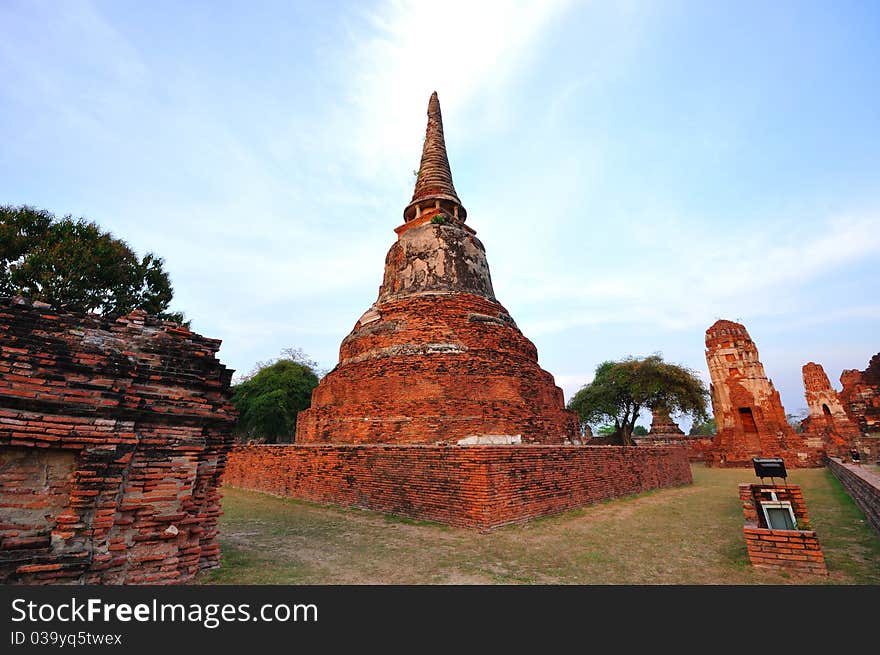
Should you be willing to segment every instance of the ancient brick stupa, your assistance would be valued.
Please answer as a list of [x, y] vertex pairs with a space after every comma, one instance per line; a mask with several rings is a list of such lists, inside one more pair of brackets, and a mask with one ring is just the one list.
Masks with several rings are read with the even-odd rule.
[[803, 367], [802, 372], [805, 390], [805, 397], [809, 410], [809, 417], [802, 422], [804, 434], [807, 438], [811, 437], [818, 438], [829, 454], [848, 455], [850, 449], [856, 445], [860, 436], [858, 427], [847, 415], [836, 391], [832, 386], [822, 366], [810, 361]]
[[692, 482], [687, 453], [684, 448], [596, 446], [574, 443], [579, 433], [575, 415], [564, 408], [563, 395], [550, 374], [538, 367], [536, 350], [494, 295], [484, 248], [465, 221], [467, 214], [454, 187], [445, 148], [439, 102], [435, 93], [429, 102], [427, 131], [415, 191], [386, 259], [384, 277], [376, 302], [362, 315], [341, 345], [339, 362], [313, 392], [311, 408], [298, 415], [296, 440], [294, 444], [240, 446], [231, 454], [224, 484], [325, 504], [352, 506], [418, 519], [483, 530], [551, 514], [607, 499]]
[[684, 433], [675, 421], [671, 417], [668, 409], [659, 405], [652, 408], [652, 422], [650, 427], [650, 431], [648, 436], [659, 439], [675, 439], [684, 437]]
[[720, 319], [706, 331], [706, 356], [711, 379], [711, 399], [718, 430], [706, 459], [707, 465], [735, 467], [752, 467], [752, 457], [782, 457], [788, 467], [820, 466], [823, 452], [806, 444], [787, 422], [779, 394], [765, 373], [755, 344], [742, 324]]
[[311, 408], [298, 415], [296, 439], [297, 443], [391, 443], [395, 444], [480, 443], [566, 443], [578, 434], [575, 416], [564, 408], [563, 394], [551, 375], [538, 366], [536, 346], [522, 334], [505, 308], [495, 298], [485, 251], [474, 230], [465, 224], [467, 213], [454, 188], [445, 145], [439, 101], [435, 92], [429, 100], [426, 138], [412, 200], [404, 210], [404, 224], [395, 229], [398, 237], [386, 256], [384, 277], [376, 302], [362, 315], [341, 345], [339, 363], [314, 389]]
[[711, 440], [705, 437], [686, 435], [671, 416], [668, 408], [657, 405], [651, 408], [652, 419], [649, 434], [638, 436], [634, 435], [633, 439], [638, 446], [682, 446], [686, 448], [689, 461], [705, 461], [705, 452], [711, 445]]

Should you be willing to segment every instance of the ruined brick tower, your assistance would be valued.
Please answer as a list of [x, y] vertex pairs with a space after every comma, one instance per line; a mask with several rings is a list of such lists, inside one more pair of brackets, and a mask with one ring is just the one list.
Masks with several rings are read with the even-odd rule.
[[563, 394], [551, 375], [538, 366], [536, 346], [522, 334], [505, 308], [495, 298], [484, 247], [465, 221], [467, 214], [454, 188], [445, 145], [439, 100], [435, 91], [429, 100], [427, 132], [413, 198], [404, 210], [404, 224], [395, 229], [398, 237], [386, 256], [384, 278], [376, 301], [361, 317], [341, 344], [339, 363], [314, 389], [311, 408], [298, 415], [296, 441], [300, 443], [393, 443], [397, 444], [470, 443], [564, 443], [578, 434], [576, 417], [564, 408]]
[[833, 388], [822, 366], [812, 362], [803, 366], [802, 372], [805, 391], [805, 397], [809, 410], [809, 417], [802, 422], [805, 437], [817, 437], [830, 454], [846, 455], [859, 438], [859, 428], [848, 417], [837, 393]]
[[840, 380], [842, 387], [839, 397], [845, 412], [858, 431], [857, 447], [863, 454], [863, 459], [869, 458], [875, 461], [880, 460], [880, 352], [872, 357], [865, 371], [853, 369], [845, 370], [841, 373]]
[[706, 357], [711, 379], [710, 389], [713, 409], [717, 425], [717, 432], [706, 460], [709, 466], [751, 467], [751, 457], [782, 457], [788, 467], [821, 466], [822, 449], [809, 447], [787, 422], [779, 394], [766, 376], [755, 344], [742, 324], [720, 319], [706, 331]]
[[842, 387], [839, 397], [848, 415], [863, 435], [875, 438], [880, 437], [880, 353], [876, 353], [871, 359], [866, 369], [861, 371], [855, 369], [843, 370], [840, 379]]

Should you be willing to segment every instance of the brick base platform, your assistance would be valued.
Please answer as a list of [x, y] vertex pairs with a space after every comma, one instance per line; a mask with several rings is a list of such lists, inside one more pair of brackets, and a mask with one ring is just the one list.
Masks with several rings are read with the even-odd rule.
[[[738, 487], [745, 520], [744, 533], [749, 558], [753, 566], [781, 570], [792, 570], [800, 573], [824, 575], [828, 573], [816, 532], [812, 530], [800, 487], [796, 485], [771, 485], [742, 483]], [[771, 498], [771, 492], [776, 499], [790, 504], [799, 529], [770, 529], [759, 506]]]
[[345, 505], [461, 527], [487, 530], [511, 523], [554, 514], [607, 499], [634, 494], [653, 489], [691, 484], [692, 478], [685, 448], [649, 447], [508, 445], [499, 446], [335, 445], [253, 445], [236, 447], [229, 455], [224, 481], [225, 485], [320, 503]]

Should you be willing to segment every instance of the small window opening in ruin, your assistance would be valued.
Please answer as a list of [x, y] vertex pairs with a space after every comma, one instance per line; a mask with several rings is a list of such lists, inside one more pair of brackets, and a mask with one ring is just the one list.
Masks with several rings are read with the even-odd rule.
[[826, 416], [830, 416], [831, 414], [831, 412], [827, 404], [823, 404], [822, 406], [823, 412]]
[[779, 501], [775, 492], [771, 492], [771, 499], [761, 501], [760, 504], [763, 512], [767, 527], [772, 530], [797, 530], [797, 523], [791, 503], [787, 501]]
[[744, 432], [757, 432], [757, 427], [751, 408], [739, 408], [739, 412]]

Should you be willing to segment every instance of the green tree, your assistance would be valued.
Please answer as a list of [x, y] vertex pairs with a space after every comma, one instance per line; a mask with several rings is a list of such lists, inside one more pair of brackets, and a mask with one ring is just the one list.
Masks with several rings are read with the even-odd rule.
[[45, 302], [60, 310], [79, 312], [95, 312], [107, 317], [116, 317], [138, 309], [165, 319], [186, 323], [183, 314], [166, 312], [174, 293], [167, 273], [163, 268], [164, 261], [150, 252], [140, 259], [125, 242], [104, 231], [95, 223], [69, 217], [57, 219], [49, 212], [26, 206], [0, 206], [0, 295], [20, 295], [32, 300]]
[[636, 425], [633, 429], [632, 434], [635, 436], [645, 436], [649, 434], [648, 429], [640, 425]]
[[692, 425], [689, 434], [693, 436], [714, 436], [717, 431], [717, 426], [715, 418], [713, 417], [702, 420], [695, 420]]
[[287, 348], [277, 360], [258, 363], [254, 370], [242, 381], [234, 386], [232, 402], [240, 413], [235, 432], [242, 438], [261, 439], [268, 443], [294, 442], [297, 414], [310, 406], [312, 390], [317, 386], [319, 379], [315, 363], [305, 357], [301, 351]]
[[630, 357], [621, 361], [606, 361], [597, 367], [594, 380], [580, 389], [569, 401], [568, 408], [576, 412], [582, 424], [591, 425], [607, 421], [614, 422], [614, 435], [622, 445], [633, 445], [632, 433], [641, 410], [659, 405], [666, 407], [671, 412], [693, 415], [697, 420], [706, 418], [708, 391], [696, 373], [684, 367], [664, 362], [659, 353], [643, 358]]

